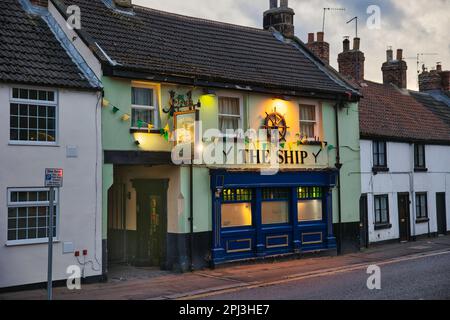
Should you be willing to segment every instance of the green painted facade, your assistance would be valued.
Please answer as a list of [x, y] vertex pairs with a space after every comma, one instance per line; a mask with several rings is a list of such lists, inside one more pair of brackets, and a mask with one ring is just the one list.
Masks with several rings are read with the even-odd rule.
[[[161, 110], [169, 105], [169, 91], [174, 90], [178, 93], [184, 94], [193, 89], [193, 101], [200, 100], [202, 104], [200, 115], [204, 130], [218, 128], [218, 100], [220, 96], [238, 96], [242, 98], [243, 129], [259, 129], [265, 117], [265, 113], [275, 110], [285, 115], [289, 126], [287, 141], [295, 145], [295, 134], [299, 132], [299, 119], [298, 112], [299, 104], [316, 104], [320, 111], [319, 129], [322, 140], [327, 142], [329, 146], [337, 146], [334, 101], [318, 101], [292, 97], [287, 101], [280, 101], [269, 95], [235, 91], [217, 91], [215, 95], [203, 95], [202, 88], [193, 88], [167, 84], [156, 84], [159, 89], [160, 128], [164, 128], [168, 123], [172, 128], [172, 121]], [[104, 151], [171, 151], [172, 143], [167, 142], [159, 133], [130, 133], [130, 120], [123, 120], [122, 115], [131, 115], [131, 96], [132, 80], [104, 77], [102, 81], [104, 86], [105, 98], [110, 104], [104, 107], [102, 113], [102, 139]], [[341, 172], [342, 198], [342, 219], [344, 223], [359, 221], [359, 200], [361, 192], [361, 182], [358, 173], [360, 169], [358, 103], [349, 103], [346, 108], [339, 109], [339, 129], [341, 149], [341, 161], [343, 165]], [[189, 205], [190, 193], [189, 167], [174, 167], [174, 177], [178, 177], [172, 186], [175, 193], [169, 196], [168, 201], [174, 203], [172, 212], [169, 212], [169, 232], [182, 234], [189, 233]], [[209, 168], [205, 166], [196, 166], [194, 172], [194, 232], [212, 231], [212, 205], [209, 175]], [[107, 239], [108, 219], [108, 191], [115, 181], [114, 165], [105, 164], [103, 170], [103, 238]], [[317, 164], [318, 168], [334, 168], [336, 161], [336, 150], [332, 148], [325, 148]], [[334, 190], [334, 223], [338, 222], [337, 190]], [[303, 146], [304, 151], [315, 152], [317, 146]], [[310, 169], [310, 165], [294, 167], [298, 169]], [[158, 168], [142, 168], [142, 170], [150, 170], [149, 174]], [[138, 147], [135, 143], [136, 139], [142, 142]], [[119, 108], [115, 114], [112, 106]]]

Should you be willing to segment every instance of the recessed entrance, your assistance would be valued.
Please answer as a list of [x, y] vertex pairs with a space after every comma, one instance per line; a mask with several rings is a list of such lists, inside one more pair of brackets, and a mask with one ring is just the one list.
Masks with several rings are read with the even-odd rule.
[[122, 171], [118, 168], [114, 184], [110, 189], [108, 195], [108, 258], [110, 267], [118, 266], [153, 267], [166, 269], [167, 241], [167, 202], [168, 180], [136, 179], [122, 179]]

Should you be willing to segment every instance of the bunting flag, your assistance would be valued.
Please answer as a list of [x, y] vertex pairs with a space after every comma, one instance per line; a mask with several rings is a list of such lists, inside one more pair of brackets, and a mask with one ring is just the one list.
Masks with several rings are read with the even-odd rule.
[[328, 146], [328, 151], [330, 151], [336, 149], [335, 146], [331, 145]]
[[102, 105], [104, 108], [105, 108], [109, 106], [110, 104], [110, 102], [108, 100], [104, 99], [103, 98]]
[[145, 123], [144, 121], [139, 119], [137, 122], [137, 126], [139, 130], [140, 129], [146, 125], [146, 121]]
[[284, 143], [280, 143], [280, 147], [283, 149], [285, 149], [285, 145], [287, 144]]
[[130, 116], [129, 114], [123, 114], [121, 118], [123, 122], [124, 121], [129, 121], [131, 117]]
[[153, 128], [154, 130], [154, 125], [150, 124], [147, 125], [148, 131], [149, 134]]
[[167, 141], [169, 141], [169, 136], [170, 126], [167, 124], [165, 128], [160, 130], [160, 133], [163, 138]]
[[119, 113], [117, 112], [121, 110], [120, 109], [114, 106], [113, 107], [112, 111], [114, 114]]

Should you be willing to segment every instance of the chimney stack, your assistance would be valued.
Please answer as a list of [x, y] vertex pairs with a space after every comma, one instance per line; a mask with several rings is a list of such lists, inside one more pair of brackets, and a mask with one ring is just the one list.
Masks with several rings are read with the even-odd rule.
[[329, 56], [330, 48], [329, 43], [325, 42], [324, 39], [324, 33], [322, 32], [318, 32], [317, 35], [317, 41], [314, 41], [314, 33], [309, 33], [308, 36], [308, 43], [306, 44], [309, 49], [326, 64], [329, 64]]
[[264, 13], [263, 24], [265, 31], [272, 27], [276, 30], [281, 33], [288, 38], [293, 38], [295, 34], [294, 25], [294, 17], [295, 13], [294, 10], [288, 7], [288, 0], [280, 0], [280, 5], [278, 8], [278, 0], [270, 0], [269, 4], [271, 8]]
[[354, 38], [353, 43], [353, 48], [354, 49], [350, 50], [350, 41], [347, 37], [343, 42], [343, 51], [338, 56], [339, 72], [344, 76], [352, 78], [353, 80], [360, 81], [364, 80], [364, 69], [365, 57], [364, 53], [360, 49], [360, 38]]
[[383, 84], [393, 84], [402, 89], [407, 89], [407, 63], [403, 59], [403, 50], [398, 48], [397, 53], [396, 60], [392, 60], [393, 52], [390, 47], [387, 51], [387, 61], [383, 64], [382, 68], [383, 76]]
[[423, 72], [419, 75], [419, 89], [421, 92], [428, 91], [450, 91], [450, 71], [443, 71], [441, 63], [437, 63], [436, 70], [427, 71], [426, 68], [423, 68]]

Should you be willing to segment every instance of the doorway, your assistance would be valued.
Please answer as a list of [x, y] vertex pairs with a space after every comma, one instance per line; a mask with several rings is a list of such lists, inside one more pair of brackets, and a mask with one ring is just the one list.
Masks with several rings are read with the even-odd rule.
[[446, 235], [447, 233], [447, 227], [446, 206], [446, 194], [444, 193], [437, 193], [436, 198], [437, 204], [436, 209], [437, 207], [437, 217], [438, 235]]
[[167, 200], [168, 180], [133, 180], [133, 187], [136, 191], [136, 205], [137, 233], [135, 266], [140, 267], [159, 267], [166, 270], [167, 225]]
[[406, 242], [410, 240], [410, 197], [409, 193], [401, 193], [399, 194], [398, 195], [398, 209], [399, 223], [399, 227], [400, 241], [402, 242]]
[[367, 194], [363, 194], [360, 199], [360, 247], [363, 248], [369, 248], [369, 241], [368, 220], [368, 198]]

